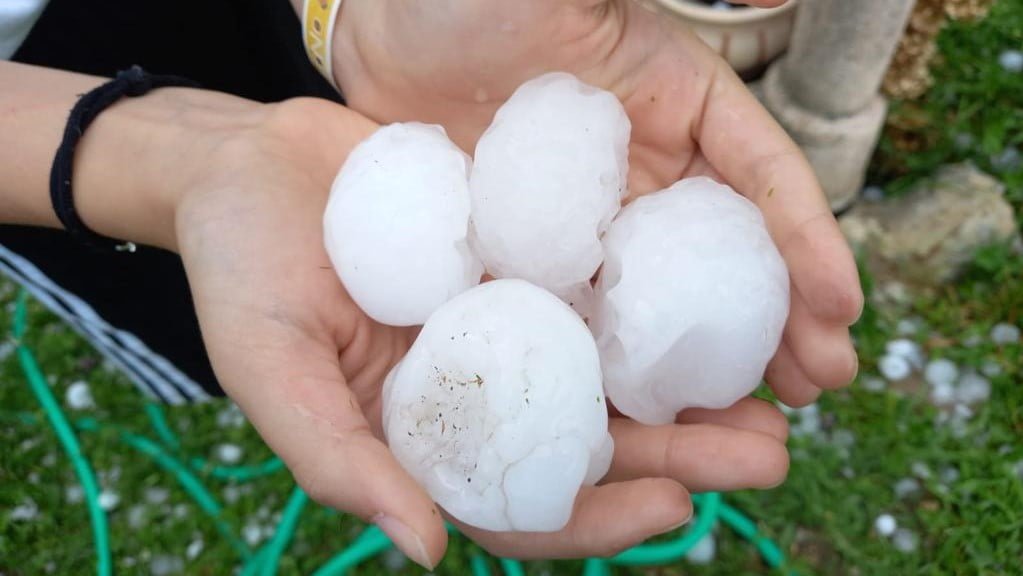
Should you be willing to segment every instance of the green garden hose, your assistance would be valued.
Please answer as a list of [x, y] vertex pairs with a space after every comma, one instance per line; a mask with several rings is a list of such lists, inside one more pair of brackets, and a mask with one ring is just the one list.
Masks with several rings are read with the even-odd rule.
[[[228, 466], [213, 465], [205, 458], [181, 455], [181, 444], [159, 404], [148, 403], [145, 409], [157, 440], [90, 418], [79, 419], [71, 424], [55, 399], [34, 356], [24, 340], [27, 323], [27, 293], [23, 290], [18, 295], [13, 332], [20, 364], [30, 387], [69, 458], [83, 489], [92, 527], [98, 576], [109, 576], [113, 573], [109, 533], [106, 516], [99, 504], [99, 489], [88, 460], [81, 450], [74, 431], [91, 432], [108, 429], [115, 431], [121, 442], [148, 457], [174, 477], [188, 495], [214, 523], [217, 529], [233, 548], [243, 566], [242, 576], [274, 576], [281, 558], [292, 540], [309, 497], [296, 485], [283, 511], [274, 535], [258, 551], [252, 551], [221, 516], [221, 506], [200, 480], [199, 475], [223, 481], [244, 482], [285, 470], [283, 462], [276, 457], [253, 465]], [[720, 520], [753, 544], [768, 566], [777, 569], [785, 565], [784, 554], [774, 542], [760, 534], [754, 521], [723, 501], [719, 493], [694, 494], [695, 523], [673, 540], [637, 546], [609, 559], [589, 559], [584, 563], [583, 576], [608, 576], [612, 565], [648, 566], [680, 561]], [[387, 535], [374, 526], [367, 526], [354, 541], [315, 571], [312, 576], [340, 576], [391, 547]], [[475, 576], [491, 575], [490, 563], [483, 552], [478, 550], [470, 556], [470, 568]], [[524, 576], [521, 562], [501, 558], [498, 562], [505, 576]], [[40, 423], [35, 415], [21, 413], [10, 416], [21, 423]], [[456, 533], [450, 523], [447, 531]]]

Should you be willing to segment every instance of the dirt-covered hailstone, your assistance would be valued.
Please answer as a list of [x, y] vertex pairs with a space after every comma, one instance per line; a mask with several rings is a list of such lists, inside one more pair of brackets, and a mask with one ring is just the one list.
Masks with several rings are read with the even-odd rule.
[[549, 290], [584, 313], [592, 293], [589, 282], [602, 260], [600, 238], [619, 209], [621, 198], [627, 193], [628, 151], [631, 124], [620, 102], [613, 94], [585, 84], [567, 73], [550, 73], [524, 83], [498, 111], [493, 122], [477, 143], [470, 182], [473, 217], [473, 244], [490, 274], [499, 278], [521, 278]]
[[553, 295], [523, 280], [495, 280], [472, 289], [446, 303], [431, 316], [407, 355], [390, 373], [383, 390], [383, 424], [388, 443], [396, 458], [442, 508], [464, 523], [493, 531], [556, 531], [567, 525], [579, 487], [593, 484], [608, 471], [613, 447], [601, 382], [600, 362], [594, 340], [579, 315]]
[[597, 304], [592, 326], [600, 350], [608, 397], [621, 412], [645, 424], [671, 423], [679, 411], [688, 407], [725, 408], [755, 390], [780, 342], [789, 307], [789, 280], [786, 266], [767, 231], [761, 213], [749, 200], [708, 178], [692, 178], [677, 183], [665, 190], [639, 198], [621, 211], [604, 238], [605, 264], [597, 285]]
[[441, 127], [416, 123], [385, 125], [352, 151], [333, 185], [324, 218], [325, 243], [327, 252], [347, 291], [364, 312], [379, 322], [400, 326], [422, 324], [437, 307], [452, 297], [478, 284], [482, 274], [482, 265], [469, 248], [467, 241], [470, 207], [467, 179], [472, 160], [449, 140]]

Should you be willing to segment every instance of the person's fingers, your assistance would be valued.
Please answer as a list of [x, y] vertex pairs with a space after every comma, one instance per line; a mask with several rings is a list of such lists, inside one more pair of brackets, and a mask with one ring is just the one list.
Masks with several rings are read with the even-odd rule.
[[604, 480], [612, 482], [648, 477], [664, 477], [674, 479], [694, 492], [756, 488], [769, 488], [779, 485], [787, 475], [789, 460], [784, 444], [774, 437], [767, 434], [712, 424], [646, 426], [629, 419], [615, 418], [610, 420], [610, 429], [615, 442], [615, 449], [611, 468]]
[[848, 328], [840, 324], [825, 323], [813, 315], [799, 291], [795, 290], [792, 294], [790, 312], [784, 332], [783, 338], [806, 376], [819, 388], [833, 389], [848, 385], [855, 377], [858, 367], [858, 358], [852, 343]]
[[768, 364], [765, 375], [765, 379], [779, 400], [786, 405], [792, 407], [801, 407], [813, 403], [822, 394], [822, 389], [815, 385], [806, 375], [786, 343], [783, 340], [776, 354]]
[[269, 319], [234, 323], [222, 315], [216, 326], [207, 330], [208, 345], [218, 376], [231, 397], [239, 404], [271, 449], [283, 459], [299, 484], [316, 502], [354, 514], [379, 526], [409, 558], [430, 569], [443, 557], [447, 539], [442, 517], [427, 494], [400, 466], [383, 442], [375, 437], [341, 371], [337, 351], [329, 336], [311, 337], [304, 330]]
[[562, 531], [552, 533], [530, 532], [489, 532], [454, 522], [464, 534], [494, 555], [519, 559], [605, 557], [615, 554], [654, 536], [674, 529], [689, 521], [692, 515], [692, 505], [687, 490], [676, 482], [665, 478], [649, 478], [627, 482], [612, 483], [596, 487], [584, 487], [577, 496], [571, 520]]
[[788, 421], [784, 414], [771, 402], [751, 397], [746, 397], [727, 408], [718, 410], [698, 408], [692, 408], [684, 410], [677, 416], [676, 422], [680, 424], [713, 424], [733, 428], [741, 429], [768, 435], [783, 443], [787, 440], [789, 430]]
[[705, 109], [696, 133], [701, 151], [730, 185], [757, 204], [764, 216], [771, 235], [786, 261], [794, 284], [806, 300], [812, 314], [824, 321], [845, 325], [851, 325], [859, 315], [863, 304], [863, 297], [852, 253], [840, 231], [810, 165], [798, 147], [730, 69], [720, 61], [706, 95]]

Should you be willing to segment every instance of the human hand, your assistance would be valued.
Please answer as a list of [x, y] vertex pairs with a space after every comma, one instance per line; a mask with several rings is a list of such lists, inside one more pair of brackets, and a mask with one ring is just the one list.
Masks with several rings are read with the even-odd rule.
[[[381, 2], [346, 0], [333, 49], [337, 78], [350, 106], [380, 122], [418, 120], [443, 124], [458, 144], [470, 152], [502, 102], [524, 81], [553, 69], [571, 72], [587, 82], [615, 92], [624, 104], [633, 124], [630, 154], [630, 199], [663, 187], [683, 177], [706, 175], [727, 183], [758, 205], [789, 268], [793, 286], [791, 311], [783, 342], [765, 377], [783, 403], [795, 406], [809, 404], [824, 390], [849, 384], [859, 364], [847, 328], [859, 315], [863, 302], [855, 264], [811, 169], [799, 149], [754, 98], [725, 63], [689, 31], [626, 0], [585, 0], [423, 3], [411, 1]], [[772, 7], [783, 2], [760, 0], [748, 3]]]

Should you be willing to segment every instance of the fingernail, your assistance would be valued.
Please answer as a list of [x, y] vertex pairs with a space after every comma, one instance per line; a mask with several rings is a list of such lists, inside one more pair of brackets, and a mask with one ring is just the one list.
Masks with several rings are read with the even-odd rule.
[[680, 528], [688, 524], [692, 520], [694, 512], [692, 508], [690, 508], [687, 517], [682, 521], [666, 529], [663, 533], [671, 532]]
[[373, 523], [384, 532], [399, 549], [411, 560], [428, 570], [433, 570], [435, 564], [430, 558], [420, 537], [408, 526], [397, 519], [381, 513], [372, 518]]

